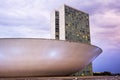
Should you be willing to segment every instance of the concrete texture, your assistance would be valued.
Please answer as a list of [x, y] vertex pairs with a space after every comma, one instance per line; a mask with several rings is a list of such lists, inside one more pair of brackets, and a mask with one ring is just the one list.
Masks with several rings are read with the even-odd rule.
[[11, 77], [30, 76], [62, 76], [69, 75], [80, 70], [90, 63], [93, 60], [102, 52], [101, 49], [95, 46], [81, 43], [65, 41], [56, 40], [38, 39], [0, 39], [0, 77]]

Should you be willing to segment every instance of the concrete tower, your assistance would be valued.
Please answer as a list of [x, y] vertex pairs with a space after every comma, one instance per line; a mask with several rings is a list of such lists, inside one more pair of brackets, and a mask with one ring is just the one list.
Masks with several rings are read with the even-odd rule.
[[[51, 38], [53, 39], [64, 40], [76, 42], [80, 42], [88, 44], [90, 44], [90, 36], [89, 21], [89, 16], [88, 14], [73, 8], [66, 5], [63, 5], [59, 10], [52, 13], [51, 18]], [[73, 75], [92, 75], [92, 63], [90, 64], [84, 69], [83, 70], [76, 73]]]

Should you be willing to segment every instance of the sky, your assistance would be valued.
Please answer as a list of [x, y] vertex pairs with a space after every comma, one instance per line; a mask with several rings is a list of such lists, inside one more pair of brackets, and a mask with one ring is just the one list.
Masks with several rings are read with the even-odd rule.
[[103, 50], [102, 54], [93, 61], [93, 70], [94, 72], [98, 72], [109, 71], [113, 73], [120, 73], [120, 4], [120, 0], [0, 0], [0, 38], [46, 38], [50, 39], [50, 16], [51, 12], [58, 9], [61, 5], [66, 4], [70, 6], [80, 10], [89, 14], [90, 19], [91, 44], [99, 47]]

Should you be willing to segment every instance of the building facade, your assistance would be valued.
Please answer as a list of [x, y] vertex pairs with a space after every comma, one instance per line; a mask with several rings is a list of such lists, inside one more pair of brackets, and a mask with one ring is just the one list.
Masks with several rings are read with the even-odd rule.
[[[66, 5], [63, 5], [59, 10], [52, 13], [51, 18], [51, 38], [53, 39], [64, 40], [76, 42], [80, 42], [88, 44], [90, 44], [90, 36], [89, 21], [89, 16], [88, 14], [73, 8]], [[92, 72], [92, 63], [90, 64], [83, 69], [83, 70], [76, 73], [73, 75], [90, 75], [94, 74]]]

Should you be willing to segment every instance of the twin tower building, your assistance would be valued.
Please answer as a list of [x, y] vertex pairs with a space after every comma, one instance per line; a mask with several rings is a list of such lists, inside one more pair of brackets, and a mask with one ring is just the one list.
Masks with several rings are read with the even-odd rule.
[[[63, 5], [58, 11], [54, 11], [51, 15], [51, 38], [54, 39], [63, 40], [75, 42], [81, 42], [86, 44], [90, 44], [90, 36], [89, 21], [89, 15], [86, 13], [79, 10], [78, 10], [66, 5]], [[77, 76], [81, 75], [85, 75], [90, 76], [88, 75], [93, 75], [92, 70], [92, 63], [91, 63], [87, 66], [83, 69], [84, 70], [78, 72], [72, 75], [77, 75]]]

